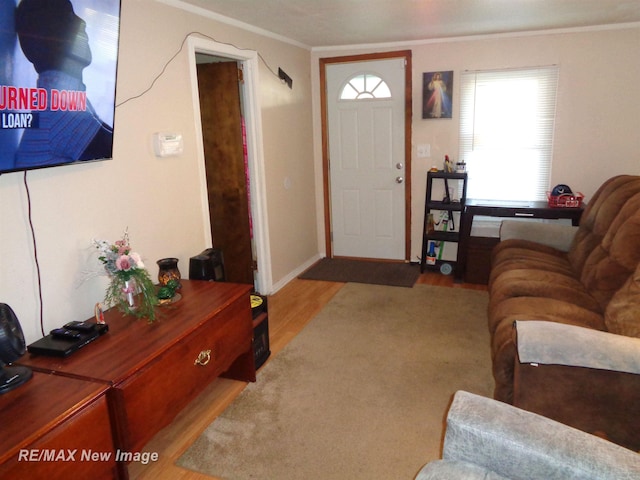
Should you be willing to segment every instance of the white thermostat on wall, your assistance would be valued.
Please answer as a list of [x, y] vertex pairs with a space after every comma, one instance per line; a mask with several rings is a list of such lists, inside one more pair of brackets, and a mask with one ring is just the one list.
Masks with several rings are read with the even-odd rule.
[[163, 157], [179, 155], [183, 153], [183, 139], [181, 134], [175, 133], [158, 132], [153, 134], [153, 142], [155, 155], [159, 157]]

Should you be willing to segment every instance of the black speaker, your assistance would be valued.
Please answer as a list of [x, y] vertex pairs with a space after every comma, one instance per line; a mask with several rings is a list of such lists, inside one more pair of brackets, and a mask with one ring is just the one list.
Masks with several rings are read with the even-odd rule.
[[15, 314], [9, 305], [0, 302], [0, 394], [6, 393], [23, 384], [32, 378], [32, 371], [28, 367], [9, 365], [13, 362], [21, 357], [26, 351], [26, 346], [24, 336], [19, 322]]
[[199, 254], [190, 258], [189, 267], [189, 279], [225, 282], [225, 277], [223, 255], [221, 250], [213, 248], [208, 248]]
[[270, 355], [269, 327], [268, 326], [268, 312], [267, 297], [256, 294], [251, 294], [251, 303], [253, 323], [253, 344], [255, 367], [257, 369], [261, 367], [266, 361]]

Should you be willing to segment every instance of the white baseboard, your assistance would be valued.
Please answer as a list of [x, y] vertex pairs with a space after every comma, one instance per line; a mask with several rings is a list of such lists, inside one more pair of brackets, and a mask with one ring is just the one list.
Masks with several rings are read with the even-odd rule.
[[310, 267], [318, 261], [324, 257], [324, 255], [316, 254], [305, 262], [276, 283], [272, 285], [272, 290], [269, 294], [273, 294], [275, 293]]

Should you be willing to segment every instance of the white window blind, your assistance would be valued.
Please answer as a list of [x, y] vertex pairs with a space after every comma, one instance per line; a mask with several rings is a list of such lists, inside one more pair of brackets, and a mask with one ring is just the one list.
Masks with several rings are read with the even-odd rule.
[[531, 201], [536, 200], [546, 200], [546, 193], [549, 189], [552, 154], [558, 72], [557, 66], [511, 70], [464, 72], [461, 76], [460, 159], [466, 162], [469, 179], [467, 194], [468, 198], [479, 199]]

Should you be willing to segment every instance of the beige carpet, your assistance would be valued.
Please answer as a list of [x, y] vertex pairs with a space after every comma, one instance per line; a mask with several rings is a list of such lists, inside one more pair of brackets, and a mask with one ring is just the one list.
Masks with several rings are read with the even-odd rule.
[[453, 393], [461, 389], [490, 397], [492, 389], [489, 344], [485, 313], [488, 299], [486, 292], [421, 285], [407, 288], [350, 283], [345, 285], [299, 335], [258, 372], [258, 381], [248, 386], [241, 394], [206, 430], [178, 461], [181, 466], [228, 480], [261, 479], [289, 480], [300, 479], [372, 480], [411, 479], [425, 462], [439, 457], [444, 417]]

